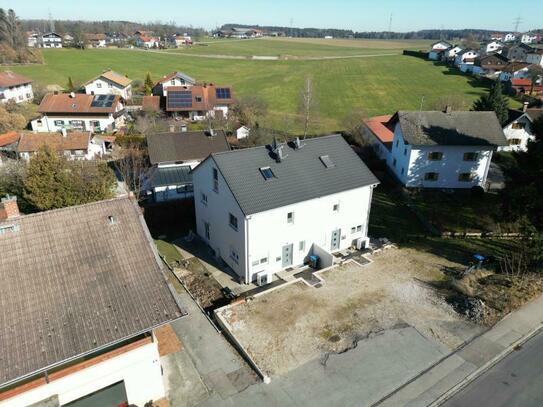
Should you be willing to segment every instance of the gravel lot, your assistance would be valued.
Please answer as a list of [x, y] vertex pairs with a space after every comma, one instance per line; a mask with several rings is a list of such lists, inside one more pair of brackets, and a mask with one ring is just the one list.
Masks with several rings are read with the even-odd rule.
[[452, 350], [482, 330], [479, 326], [465, 320], [454, 311], [428, 283], [444, 279], [443, 270], [464, 267], [431, 254], [408, 249], [390, 249], [372, 256], [373, 263], [364, 267], [352, 262], [320, 274], [325, 281], [323, 287], [317, 289], [300, 282], [278, 289], [246, 303], [242, 303], [220, 311], [222, 317], [231, 325], [233, 333], [246, 349], [262, 370], [271, 376], [281, 375], [315, 358], [326, 358], [329, 353], [341, 353], [357, 345], [358, 341], [384, 330], [407, 326], [412, 326], [426, 337]]

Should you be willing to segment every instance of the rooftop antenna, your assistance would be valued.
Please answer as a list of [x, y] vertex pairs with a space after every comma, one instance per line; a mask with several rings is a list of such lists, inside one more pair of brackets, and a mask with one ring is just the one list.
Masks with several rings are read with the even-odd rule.
[[513, 20], [513, 25], [514, 23], [515, 31], [513, 32], [518, 33], [519, 31], [519, 27], [520, 25], [523, 21], [519, 14], [519, 16]]

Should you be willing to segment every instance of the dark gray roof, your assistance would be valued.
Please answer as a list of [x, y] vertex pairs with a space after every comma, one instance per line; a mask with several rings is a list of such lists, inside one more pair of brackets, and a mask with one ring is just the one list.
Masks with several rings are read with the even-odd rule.
[[[268, 146], [237, 150], [225, 153], [212, 154], [210, 158], [214, 161], [227, 183], [244, 214], [248, 215], [332, 194], [379, 183], [377, 179], [340, 134], [304, 140], [305, 146], [297, 150], [290, 146], [285, 145], [283, 153], [288, 156], [278, 163]], [[270, 167], [275, 177], [267, 181], [259, 169], [263, 167]], [[327, 155], [336, 166], [327, 169], [319, 157]], [[193, 171], [199, 171], [201, 165]]]
[[23, 216], [0, 222], [0, 226], [14, 225], [16, 229], [0, 234], [0, 272], [2, 287], [0, 298], [0, 385], [98, 348], [149, 330], [161, 324], [179, 318], [183, 314], [172, 295], [164, 276], [161, 265], [139, 208], [136, 203], [127, 198], [115, 199]]
[[539, 118], [543, 116], [543, 109], [541, 108], [528, 108], [527, 111], [528, 116], [529, 116], [532, 121], [532, 122], [539, 119]]
[[399, 123], [404, 139], [408, 144], [417, 145], [453, 145], [462, 146], [466, 145], [473, 146], [502, 146], [507, 144], [502, 128], [494, 112], [464, 111], [454, 111], [450, 113], [446, 113], [439, 111], [425, 111], [421, 112], [413, 111], [398, 111], [391, 120], [392, 125]]
[[149, 178], [149, 186], [154, 187], [189, 184], [192, 183], [192, 172], [190, 166], [177, 166], [173, 167], [163, 167], [153, 168]]
[[231, 150], [223, 130], [214, 130], [214, 136], [210, 136], [208, 132], [200, 131], [198, 132], [160, 133], [147, 136], [147, 141], [150, 160], [151, 164], [174, 162], [179, 162], [205, 159], [209, 154]]

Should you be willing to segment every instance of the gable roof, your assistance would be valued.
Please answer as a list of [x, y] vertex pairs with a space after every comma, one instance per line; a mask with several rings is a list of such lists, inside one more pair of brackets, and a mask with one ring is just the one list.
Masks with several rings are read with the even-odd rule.
[[0, 147], [4, 147], [15, 143], [19, 140], [19, 133], [15, 131], [8, 131], [8, 132], [1, 134], [0, 135]]
[[59, 152], [74, 150], [88, 150], [90, 138], [90, 132], [68, 132], [65, 137], [59, 132], [54, 133], [22, 133], [17, 150], [19, 152], [34, 152], [45, 145], [49, 146], [52, 150]]
[[[312, 199], [379, 183], [377, 179], [340, 134], [303, 140], [304, 146], [296, 150], [290, 146], [284, 146], [283, 153], [288, 156], [278, 163], [271, 152], [269, 146], [264, 146], [213, 154], [206, 160], [212, 160], [222, 175], [244, 214], [249, 215]], [[274, 177], [266, 181], [259, 169], [268, 167], [273, 171]], [[328, 169], [320, 159], [321, 156], [327, 156], [336, 165]], [[205, 166], [201, 165], [194, 169], [195, 173]]]
[[502, 71], [505, 72], [513, 73], [526, 68], [530, 66], [532, 64], [521, 62], [511, 62], [502, 68]]
[[[207, 85], [181, 86], [169, 86], [166, 98], [166, 111], [172, 112], [179, 111], [205, 111], [213, 109], [217, 105], [229, 105], [234, 103], [233, 90], [227, 86], [220, 86], [212, 84]], [[191, 95], [182, 104], [170, 103], [176, 99], [176, 92], [184, 92]], [[216, 96], [219, 90], [226, 90], [229, 97], [220, 99]]]
[[122, 340], [133, 337], [164, 323], [177, 319], [183, 314], [174, 299], [163, 274], [162, 267], [137, 203], [127, 198], [114, 199], [23, 216], [0, 222], [0, 226], [14, 225], [17, 229], [0, 235], [0, 252], [2, 256], [0, 267], [3, 289], [0, 301], [2, 313], [0, 359], [0, 385]]
[[104, 72], [83, 84], [83, 86], [87, 85], [100, 78], [103, 78], [120, 86], [124, 88], [128, 86], [132, 83], [132, 80], [123, 75], [111, 70], [104, 71]]
[[38, 109], [39, 113], [114, 113], [121, 97], [118, 95], [112, 96], [112, 104], [108, 107], [96, 107], [92, 106], [93, 101], [104, 95], [90, 95], [77, 93], [72, 96], [69, 94], [49, 94], [44, 97]]
[[230, 147], [226, 139], [224, 131], [220, 130], [214, 130], [214, 136], [210, 136], [208, 132], [202, 131], [173, 133], [169, 132], [153, 134], [147, 136], [147, 141], [150, 161], [152, 165], [161, 163], [185, 161], [200, 161], [206, 158], [209, 154], [220, 152], [229, 151]]
[[156, 86], [160, 84], [162, 84], [174, 78], [178, 78], [182, 79], [187, 83], [194, 85], [196, 84], [196, 80], [186, 74], [182, 72], [177, 71], [169, 74], [160, 79], [155, 85]]
[[499, 146], [506, 145], [506, 140], [501, 126], [494, 112], [466, 111], [454, 111], [450, 113], [446, 113], [439, 111], [398, 111], [391, 120], [389, 125], [393, 126], [399, 123], [404, 140], [408, 143], [414, 145], [446, 145], [469, 146]]
[[22, 75], [15, 73], [11, 71], [0, 72], [0, 87], [9, 87], [22, 85], [34, 82], [32, 80]]

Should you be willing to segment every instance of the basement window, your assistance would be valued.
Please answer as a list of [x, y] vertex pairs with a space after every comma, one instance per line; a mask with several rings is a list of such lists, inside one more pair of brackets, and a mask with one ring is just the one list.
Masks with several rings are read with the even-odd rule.
[[269, 167], [263, 167], [259, 169], [263, 177], [267, 180], [274, 178], [275, 176], [271, 168]]

